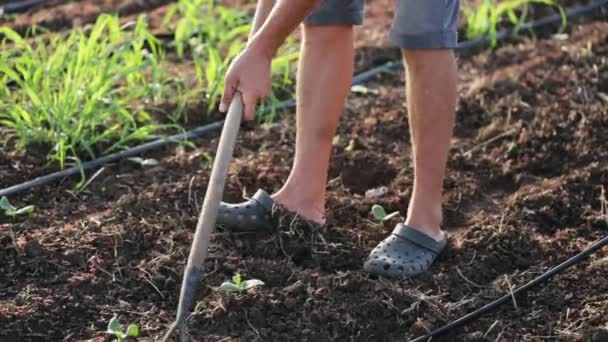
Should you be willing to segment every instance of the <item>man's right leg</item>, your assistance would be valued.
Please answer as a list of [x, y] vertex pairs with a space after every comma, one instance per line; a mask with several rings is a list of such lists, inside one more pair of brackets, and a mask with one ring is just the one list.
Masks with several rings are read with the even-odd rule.
[[290, 210], [318, 223], [324, 223], [327, 176], [333, 140], [345, 100], [349, 93], [352, 79], [354, 58], [352, 25], [312, 25], [306, 24], [303, 29], [304, 33], [298, 70], [297, 87], [297, 123], [296, 150], [293, 167], [285, 184], [273, 197], [275, 201]]
[[345, 100], [350, 91], [354, 62], [353, 39], [353, 25], [359, 25], [363, 22], [364, 0], [323, 0], [318, 9], [308, 17], [303, 27], [303, 38], [297, 80], [297, 132], [294, 162], [291, 172], [284, 186], [271, 197], [265, 191], [259, 191], [247, 202], [234, 205], [222, 203], [218, 213], [218, 224], [232, 229], [241, 231], [267, 228], [272, 223], [270, 219], [273, 204], [277, 203], [307, 219], [320, 223], [325, 223], [325, 199], [328, 168], [333, 139]]

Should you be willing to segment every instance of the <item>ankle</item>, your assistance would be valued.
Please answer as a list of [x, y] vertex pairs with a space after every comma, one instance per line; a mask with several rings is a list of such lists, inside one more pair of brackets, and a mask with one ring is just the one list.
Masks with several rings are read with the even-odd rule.
[[443, 231], [441, 230], [442, 216], [441, 206], [414, 207], [410, 204], [410, 210], [408, 211], [408, 215], [406, 219], [405, 224], [410, 226], [422, 232], [438, 241], [444, 237]]
[[307, 219], [323, 225], [326, 221], [325, 216], [325, 209], [324, 196], [305, 196], [295, 193], [290, 193], [282, 189], [273, 195], [272, 196], [274, 201], [287, 209], [302, 216]]

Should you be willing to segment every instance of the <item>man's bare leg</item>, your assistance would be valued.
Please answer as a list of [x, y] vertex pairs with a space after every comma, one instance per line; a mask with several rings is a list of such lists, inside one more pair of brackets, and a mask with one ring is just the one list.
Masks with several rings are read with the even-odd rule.
[[433, 49], [405, 49], [403, 53], [406, 70], [406, 89], [414, 167], [414, 184], [407, 215], [406, 224], [411, 226], [425, 233], [438, 241], [442, 239], [444, 235], [440, 228], [442, 220], [442, 193], [448, 153], [454, 124], [457, 93], [457, 69], [455, 57], [451, 50]]
[[297, 125], [296, 150], [293, 167], [285, 184], [273, 197], [275, 201], [311, 220], [321, 223], [325, 222], [325, 200], [328, 169], [333, 140], [345, 100], [349, 93], [352, 79], [354, 58], [352, 26], [321, 26], [305, 25], [297, 78]]

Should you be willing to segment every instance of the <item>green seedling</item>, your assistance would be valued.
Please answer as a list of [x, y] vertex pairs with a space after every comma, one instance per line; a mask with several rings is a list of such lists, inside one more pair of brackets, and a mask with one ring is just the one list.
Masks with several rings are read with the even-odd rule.
[[11, 204], [7, 197], [3, 196], [0, 200], [0, 209], [3, 210], [5, 215], [10, 217], [14, 217], [24, 215], [31, 215], [35, 210], [35, 206], [31, 205], [26, 206], [21, 208], [16, 207]]
[[30, 302], [32, 298], [31, 289], [29, 285], [27, 285], [23, 290], [16, 295], [16, 298], [15, 298], [18, 303], [26, 304]]
[[557, 4], [554, 0], [506, 0], [498, 2], [495, 0], [484, 0], [475, 8], [465, 8], [463, 12], [466, 19], [466, 37], [471, 40], [483, 37], [488, 37], [493, 48], [497, 43], [497, 36], [500, 24], [506, 21], [513, 25], [516, 33], [525, 22], [528, 14], [530, 4], [541, 4], [557, 8], [561, 15], [562, 19], [562, 30], [565, 26], [567, 21], [563, 8]]
[[108, 324], [107, 330], [106, 332], [111, 335], [114, 335], [117, 339], [120, 342], [129, 337], [138, 337], [140, 332], [139, 326], [134, 324], [128, 325], [126, 332], [122, 332], [121, 328], [121, 324], [115, 315]]
[[220, 285], [220, 289], [228, 293], [235, 292], [242, 292], [265, 284], [261, 280], [255, 279], [247, 280], [243, 281], [240, 274], [235, 274], [232, 278], [232, 282], [225, 282]]
[[399, 215], [399, 212], [397, 211], [387, 214], [385, 210], [382, 206], [376, 204], [372, 206], [372, 213], [375, 219], [382, 223], [391, 219]]
[[127, 159], [142, 166], [154, 166], [159, 164], [159, 163], [156, 159], [150, 158], [145, 159], [140, 157], [133, 157]]
[[164, 126], [154, 121], [145, 108], [152, 108], [156, 104], [175, 100], [169, 84], [172, 79], [161, 61], [164, 55], [156, 37], [149, 31], [146, 17], [141, 15], [134, 25], [128, 27], [122, 26], [118, 16], [100, 15], [91, 29], [77, 28], [68, 32], [52, 33], [27, 39], [8, 27], [0, 27], [0, 128], [8, 132], [18, 148], [34, 145], [47, 146], [50, 160], [58, 162], [62, 169], [67, 161], [95, 158], [99, 154], [105, 154], [125, 148], [135, 143], [156, 138]]
[[376, 89], [372, 89], [368, 87], [361, 85], [355, 85], [351, 86], [351, 92], [353, 93], [365, 95], [371, 94], [376, 95], [380, 94], [378, 93], [380, 92]]
[[[244, 11], [222, 5], [213, 0], [180, 0], [169, 8], [164, 18], [162, 25], [165, 30], [175, 32], [172, 44], [178, 57], [183, 58], [188, 57], [192, 58], [199, 87], [186, 92], [183, 96], [187, 98], [204, 98], [209, 112], [215, 111], [221, 98], [224, 85], [224, 76], [231, 62], [246, 45], [247, 36], [251, 28], [251, 20], [249, 15]], [[259, 110], [270, 109], [270, 114], [258, 117], [262, 122], [266, 122], [274, 118], [274, 105], [280, 100], [276, 92], [291, 86], [291, 64], [298, 57], [297, 46], [293, 38], [289, 38], [272, 63], [272, 92], [268, 100], [260, 105]]]

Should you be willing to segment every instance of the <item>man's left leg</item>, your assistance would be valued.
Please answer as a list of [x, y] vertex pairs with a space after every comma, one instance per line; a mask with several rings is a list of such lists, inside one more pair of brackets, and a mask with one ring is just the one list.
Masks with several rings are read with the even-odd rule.
[[442, 191], [448, 153], [452, 134], [457, 93], [457, 83], [456, 62], [452, 50], [457, 44], [456, 26], [458, 14], [458, 0], [428, 0], [428, 2], [419, 2], [415, 0], [400, 0], [395, 25], [392, 36], [394, 42], [403, 48], [403, 54], [406, 73], [406, 92], [410, 127], [414, 169], [414, 184], [405, 224], [398, 224], [390, 236], [384, 240], [373, 250], [363, 268], [369, 272], [391, 277], [409, 277], [426, 271], [446, 246], [447, 240], [440, 228], [442, 217]]

